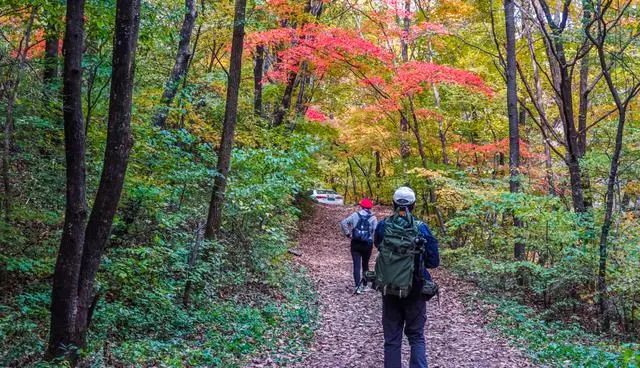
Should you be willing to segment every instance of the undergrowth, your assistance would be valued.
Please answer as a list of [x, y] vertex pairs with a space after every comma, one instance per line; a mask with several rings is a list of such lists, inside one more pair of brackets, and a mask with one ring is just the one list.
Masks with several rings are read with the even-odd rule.
[[524, 348], [535, 363], [551, 367], [594, 368], [640, 368], [640, 344], [600, 336], [588, 331], [580, 324], [583, 320], [577, 316], [561, 319], [552, 313], [523, 304], [516, 293], [498, 290], [495, 285], [496, 272], [500, 270], [506, 276], [504, 265], [484, 259], [481, 255], [463, 251], [446, 249], [442, 253], [448, 267], [463, 279], [474, 281], [478, 288], [467, 295], [467, 304], [482, 310], [483, 314], [490, 316], [491, 326], [518, 346]]

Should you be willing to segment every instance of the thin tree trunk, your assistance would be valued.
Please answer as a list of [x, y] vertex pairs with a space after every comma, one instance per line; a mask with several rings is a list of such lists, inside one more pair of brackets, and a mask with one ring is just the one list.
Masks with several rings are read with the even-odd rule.
[[402, 61], [406, 63], [409, 59], [408, 52], [408, 46], [407, 39], [409, 35], [410, 25], [410, 21], [409, 14], [411, 10], [411, 0], [404, 0], [404, 9], [405, 13], [402, 20], [402, 25], [404, 33], [404, 37], [401, 37], [401, 53]]
[[2, 166], [2, 171], [4, 190], [3, 204], [4, 208], [4, 214], [6, 222], [10, 222], [11, 210], [12, 206], [11, 199], [11, 193], [10, 170], [11, 161], [10, 157], [11, 153], [14, 125], [14, 110], [18, 92], [22, 78], [22, 74], [26, 64], [27, 53], [30, 46], [30, 41], [32, 28], [37, 8], [33, 7], [32, 11], [23, 37], [18, 48], [18, 62], [15, 80], [12, 82], [12, 87], [7, 95], [7, 101], [6, 114], [4, 128]]
[[[580, 61], [579, 82], [578, 131], [578, 137], [577, 141], [578, 149], [578, 157], [582, 158], [586, 155], [587, 147], [587, 117], [589, 102], [589, 96], [590, 92], [588, 84], [589, 70], [589, 51], [588, 49]], [[593, 197], [591, 189], [590, 180], [587, 170], [581, 170], [582, 178], [582, 186], [585, 205], [586, 209], [592, 207]], [[585, 25], [591, 20], [591, 12], [585, 8], [583, 14], [582, 24]]]
[[348, 165], [349, 171], [350, 177], [351, 175], [353, 189], [354, 199], [354, 201], [357, 201], [357, 187], [355, 175], [353, 169], [351, 162], [349, 158], [347, 158]]
[[411, 96], [409, 96], [410, 107], [410, 111], [412, 116], [413, 122], [412, 129], [414, 133], [416, 140], [420, 157], [421, 157], [421, 161], [423, 168], [427, 169], [427, 158], [425, 153], [423, 144], [419, 129], [419, 125], [417, 117], [415, 111], [413, 100]]
[[612, 218], [614, 202], [614, 193], [616, 182], [620, 155], [622, 148], [623, 135], [626, 116], [626, 106], [619, 110], [618, 123], [614, 152], [612, 157], [607, 184], [607, 188], [605, 206], [605, 215], [601, 231], [599, 246], [599, 268], [597, 281], [599, 310], [601, 318], [601, 330], [606, 333], [610, 328], [610, 310], [608, 294], [608, 289], [606, 276], [607, 272], [608, 252], [608, 238], [612, 222]]
[[159, 106], [152, 120], [154, 125], [163, 128], [165, 127], [167, 117], [169, 108], [173, 102], [175, 96], [177, 92], [180, 81], [186, 75], [191, 55], [189, 48], [191, 38], [197, 15], [195, 7], [195, 0], [185, 0], [185, 13], [183, 22], [180, 33], [180, 38], [174, 66], [170, 77], [166, 84], [161, 101], [161, 106]]
[[108, 119], [107, 137], [102, 174], [92, 210], [87, 225], [79, 279], [76, 333], [79, 346], [84, 348], [86, 333], [90, 323], [89, 313], [94, 295], [93, 286], [103, 253], [112, 225], [122, 191], [132, 142], [131, 127], [130, 127], [136, 52], [140, 17], [140, 0], [118, 0], [116, 4], [116, 19], [114, 36], [112, 64], [112, 78]]
[[[403, 162], [403, 175], [406, 174], [406, 160], [410, 155], [409, 143], [407, 141], [407, 135], [409, 124], [404, 112], [401, 112], [400, 121], [400, 151]], [[409, 14], [410, 10], [410, 0], [404, 0], [405, 13], [402, 19], [402, 25], [404, 33], [408, 36], [410, 24]], [[402, 62], [405, 63], [409, 61], [408, 52], [408, 44], [406, 38], [401, 36], [400, 40], [401, 48], [401, 54]]]
[[59, 36], [58, 30], [54, 24], [55, 20], [51, 19], [47, 25], [45, 36], [45, 48], [44, 63], [43, 80], [46, 90], [45, 92], [49, 92], [58, 75], [58, 58]]
[[[274, 114], [273, 126], [276, 127], [280, 126], [289, 112], [291, 105], [293, 91], [297, 81], [300, 76], [298, 72], [288, 71], [287, 82], [282, 99]], [[323, 2], [321, 1], [308, 0], [304, 8], [305, 12], [310, 14], [316, 18], [319, 18], [323, 10]], [[298, 65], [300, 71], [303, 71], [307, 64], [303, 61], [302, 65]]]
[[196, 238], [194, 243], [190, 251], [187, 266], [187, 279], [184, 290], [183, 295], [183, 307], [187, 308], [189, 306], [192, 287], [192, 281], [189, 274], [192, 272], [195, 267], [198, 255], [199, 250], [204, 234], [203, 235], [204, 225], [202, 222], [198, 222], [196, 230]]
[[221, 226], [222, 210], [232, 152], [237, 115], [238, 99], [241, 77], [241, 68], [244, 37], [245, 16], [246, 0], [236, 0], [235, 5], [232, 42], [226, 104], [222, 135], [219, 152], [218, 151], [217, 174], [214, 183], [205, 232], [205, 238], [210, 240], [216, 238], [219, 232]]
[[263, 82], [264, 62], [264, 46], [260, 45], [256, 46], [254, 70], [254, 112], [256, 116], [263, 116], [262, 99], [262, 86]]
[[296, 100], [295, 110], [298, 117], [304, 116], [306, 111], [305, 96], [305, 88], [308, 81], [307, 68], [307, 63], [308, 62], [304, 61], [301, 66], [299, 75], [298, 80], [299, 78], [299, 91]]
[[371, 168], [370, 166], [368, 171], [365, 171], [361, 164], [357, 161], [355, 157], [351, 158], [362, 173], [367, 187], [369, 195], [369, 199], [373, 197], [373, 192], [372, 187], [370, 182]]
[[566, 60], [564, 52], [564, 46], [559, 38], [556, 42], [556, 52], [559, 56], [560, 72], [560, 97], [562, 101], [561, 106], [561, 118], [563, 122], [566, 143], [568, 168], [570, 173], [570, 177], [572, 196], [575, 211], [579, 213], [585, 213], [586, 207], [582, 186], [582, 178], [581, 169], [579, 163], [580, 152], [578, 146], [578, 135], [574, 123], [574, 117], [572, 91], [571, 80], [566, 65]]
[[[516, 193], [520, 191], [519, 167], [520, 155], [520, 151], [519, 144], [520, 140], [519, 133], [519, 126], [517, 106], [518, 101], [517, 94], [517, 79], [515, 39], [515, 7], [514, 0], [504, 0], [505, 21], [506, 35], [506, 68], [505, 72], [507, 81], [507, 107], [509, 122], [509, 152], [510, 180], [509, 184], [511, 193]], [[514, 255], [517, 260], [525, 260], [525, 245], [521, 239], [517, 238], [514, 247]], [[513, 213], [513, 221], [516, 228], [523, 227], [520, 219]]]
[[[440, 116], [437, 118], [438, 122], [438, 131], [441, 148], [442, 160], [443, 164], [448, 165], [449, 161], [447, 152], [447, 148], [446, 131], [445, 131], [443, 118], [444, 117]], [[432, 90], [433, 90], [436, 108], [439, 113], [441, 112], [441, 98], [439, 93], [438, 86], [434, 83], [432, 83]], [[433, 64], [433, 50], [432, 45], [430, 40], [428, 45], [429, 51], [429, 61]]]
[[71, 347], [78, 346], [75, 333], [75, 327], [77, 308], [79, 270], [81, 262], [85, 235], [85, 225], [87, 213], [86, 200], [85, 128], [82, 109], [82, 69], [81, 64], [84, 46], [84, 0], [68, 0], [66, 12], [66, 25], [63, 50], [64, 58], [63, 85], [63, 109], [65, 140], [66, 172], [66, 199], [65, 216], [62, 237], [55, 267], [51, 300], [51, 320], [47, 358], [63, 357], [75, 362], [77, 352]]
[[408, 143], [406, 137], [409, 127], [408, 121], [406, 117], [404, 112], [401, 112], [400, 125], [400, 149], [401, 157], [403, 161], [403, 170], [406, 171], [406, 160], [410, 155], [410, 148]]
[[[531, 62], [535, 88], [535, 94], [536, 98], [539, 103], [540, 114], [545, 114], [544, 95], [538, 65], [535, 60], [535, 47], [530, 25], [526, 24], [523, 28], [524, 30], [524, 34], [527, 39], [528, 48], [531, 55]], [[553, 182], [552, 165], [552, 160], [550, 144], [547, 138], [548, 134], [546, 131], [542, 131], [542, 136], [544, 149], [547, 190], [548, 194], [555, 195], [555, 191]], [[545, 129], [544, 124], [540, 129]]]
[[607, 63], [605, 54], [609, 52], [605, 42], [609, 37], [604, 19], [607, 14], [597, 14], [598, 23], [597, 27], [598, 37], [594, 39], [587, 28], [587, 35], [597, 49], [598, 59], [603, 75], [610, 93], [615, 103], [618, 114], [618, 121], [615, 142], [614, 151], [611, 157], [611, 162], [608, 176], [606, 193], [604, 219], [601, 229], [599, 244], [599, 267], [597, 280], [598, 300], [601, 322], [601, 329], [604, 333], [609, 331], [611, 319], [611, 301], [608, 296], [607, 273], [608, 251], [608, 238], [612, 223], [615, 189], [618, 176], [619, 161], [622, 149], [627, 110], [631, 101], [635, 98], [640, 90], [640, 82], [635, 82], [631, 87], [625, 82], [626, 99], [622, 100], [618, 89], [615, 85], [610, 69], [612, 65]]
[[534, 9], [537, 15], [543, 10], [546, 21], [538, 16], [540, 27], [551, 27], [551, 37], [543, 37], [551, 71], [552, 80], [554, 85], [554, 98], [559, 111], [559, 115], [563, 125], [564, 140], [563, 144], [566, 149], [565, 161], [569, 171], [572, 200], [575, 212], [582, 213], [587, 212], [582, 186], [582, 177], [579, 159], [578, 135], [575, 125], [572, 88], [572, 80], [569, 72], [572, 67], [566, 59], [564, 42], [566, 38], [563, 34], [566, 24], [566, 14], [560, 19], [553, 16], [549, 7], [545, 0], [540, 0], [538, 7], [534, 2]]
[[295, 82], [297, 78], [297, 72], [289, 71], [287, 79], [287, 84], [280, 104], [279, 105], [277, 110], [274, 115], [274, 119], [273, 126], [276, 127], [280, 126], [288, 112], [291, 105], [292, 96]]

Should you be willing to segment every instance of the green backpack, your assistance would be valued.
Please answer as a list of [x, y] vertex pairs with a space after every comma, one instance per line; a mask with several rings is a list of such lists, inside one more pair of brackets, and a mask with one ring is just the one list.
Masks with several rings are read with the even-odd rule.
[[421, 223], [418, 219], [417, 221], [408, 211], [406, 216], [402, 217], [397, 213], [385, 219], [384, 230], [384, 238], [378, 249], [378, 255], [375, 265], [375, 272], [377, 289], [381, 291], [383, 295], [394, 295], [400, 298], [407, 297], [412, 287], [415, 266], [414, 259], [417, 254], [421, 253], [421, 247], [414, 242], [420, 235], [419, 227]]

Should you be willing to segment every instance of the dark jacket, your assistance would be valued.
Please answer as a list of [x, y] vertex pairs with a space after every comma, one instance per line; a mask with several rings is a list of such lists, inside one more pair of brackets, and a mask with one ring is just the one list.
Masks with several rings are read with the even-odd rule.
[[[420, 224], [419, 229], [422, 237], [426, 239], [424, 246], [424, 252], [415, 256], [415, 268], [413, 286], [410, 294], [416, 295], [420, 293], [423, 283], [423, 279], [432, 279], [427, 269], [437, 268], [440, 263], [438, 242], [425, 222]], [[384, 238], [384, 232], [385, 220], [381, 220], [377, 225], [374, 236], [374, 244], [378, 249]]]

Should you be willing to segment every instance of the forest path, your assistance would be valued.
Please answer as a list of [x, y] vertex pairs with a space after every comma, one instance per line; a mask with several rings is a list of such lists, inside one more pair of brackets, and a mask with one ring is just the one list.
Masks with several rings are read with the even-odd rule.
[[[375, 291], [353, 296], [352, 265], [348, 239], [339, 232], [339, 222], [353, 211], [354, 207], [318, 206], [313, 218], [304, 223], [300, 241], [300, 249], [303, 253], [299, 260], [306, 266], [319, 294], [321, 325], [314, 338], [308, 353], [302, 362], [294, 366], [301, 368], [321, 367], [334, 368], [350, 368], [354, 367], [371, 368], [383, 367], [383, 333], [381, 321], [381, 295]], [[522, 352], [510, 346], [506, 341], [485, 328], [486, 318], [473, 311], [469, 311], [462, 303], [462, 296], [470, 286], [454, 277], [444, 269], [432, 270], [432, 274], [439, 284], [441, 292], [441, 303], [429, 302], [427, 308], [427, 323], [426, 332], [429, 368], [468, 368], [503, 367], [514, 368], [534, 366]], [[403, 367], [407, 367], [409, 347], [405, 337], [403, 343]], [[380, 220], [389, 213], [389, 208], [374, 208], [374, 212]], [[276, 366], [262, 360], [261, 365], [254, 361], [254, 367]], [[372, 255], [369, 269], [373, 269], [376, 255]]]

